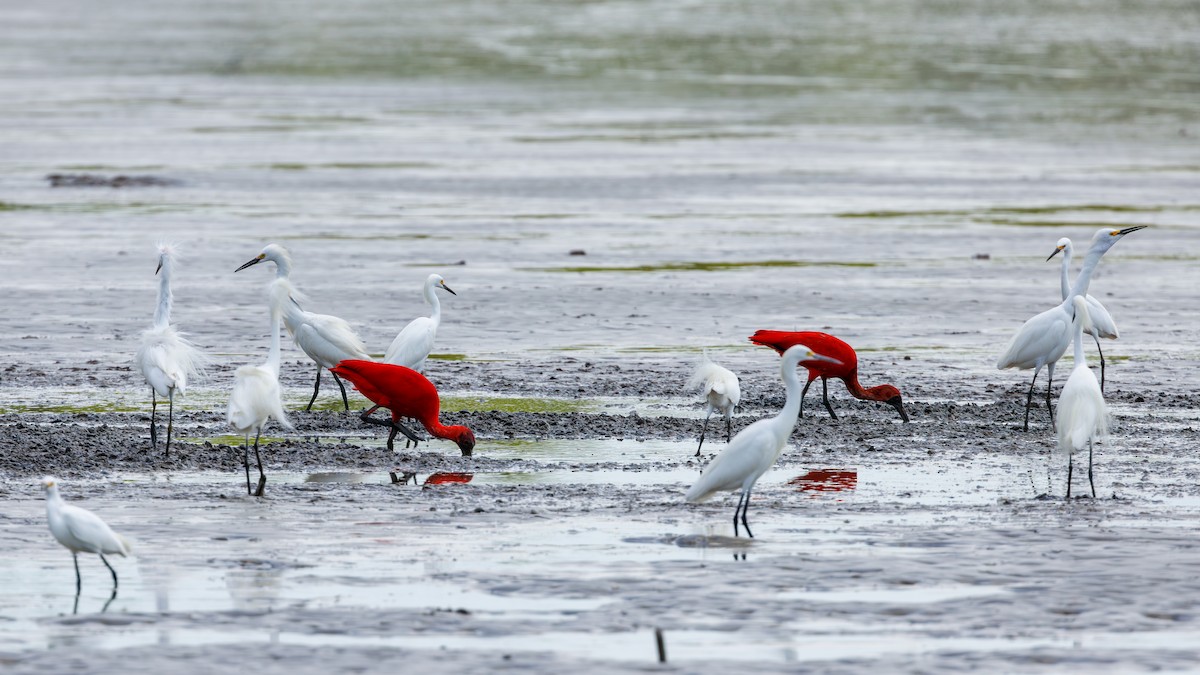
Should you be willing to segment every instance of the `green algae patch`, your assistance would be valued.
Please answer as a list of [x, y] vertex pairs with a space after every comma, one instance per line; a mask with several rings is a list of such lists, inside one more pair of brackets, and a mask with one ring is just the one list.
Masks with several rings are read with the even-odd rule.
[[762, 261], [710, 262], [679, 262], [623, 266], [577, 266], [534, 268], [522, 268], [521, 271], [534, 271], [558, 273], [641, 273], [670, 271], [687, 272], [705, 272], [768, 268], [829, 267], [844, 267], [865, 268], [876, 267], [878, 263], [859, 261], [811, 261], [768, 260]]
[[465, 354], [447, 353], [441, 354], [431, 354], [427, 357], [432, 360], [447, 361], [463, 361], [467, 360], [467, 356]]
[[[216, 445], [222, 445], [234, 447], [240, 447], [246, 444], [246, 437], [237, 435], [221, 435], [217, 436], [204, 438], [189, 438], [185, 441], [198, 444], [206, 441]], [[265, 436], [260, 436], [258, 442], [259, 446], [266, 444], [283, 442], [288, 439], [283, 437]], [[254, 441], [251, 437], [249, 446], [253, 447]]]
[[149, 402], [148, 399], [145, 406], [136, 406], [113, 402], [104, 402], [88, 404], [12, 404], [0, 406], [0, 414], [52, 413], [57, 414], [113, 413], [127, 413], [149, 411]]
[[518, 412], [543, 414], [548, 413], [573, 413], [597, 411], [601, 407], [598, 402], [584, 399], [534, 398], [530, 397], [487, 397], [465, 396], [442, 396], [441, 401], [442, 412], [499, 412], [514, 413]]

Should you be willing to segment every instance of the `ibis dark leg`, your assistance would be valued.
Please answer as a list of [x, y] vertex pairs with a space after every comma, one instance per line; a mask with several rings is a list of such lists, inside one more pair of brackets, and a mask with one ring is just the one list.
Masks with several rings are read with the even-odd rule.
[[1104, 357], [1098, 336], [1093, 335], [1096, 343], [1100, 358], [1101, 374], [1100, 383], [1102, 394], [1104, 390], [1105, 376], [1105, 362]]
[[114, 583], [114, 592], [118, 587], [118, 578], [114, 568], [108, 563], [106, 559], [102, 553], [100, 553], [99, 556], [101, 560], [104, 564], [109, 570], [112, 576]]
[[81, 592], [81, 577], [78, 565], [77, 553], [73, 553], [74, 565], [76, 574], [77, 582], [76, 587], [77, 593], [77, 597]]
[[335, 380], [340, 389], [346, 411], [350, 410], [348, 402], [348, 397], [344, 385], [341, 380], [335, 372], [334, 374], [331, 370], [331, 374]]
[[152, 449], [156, 450], [157, 446], [156, 415], [156, 408], [157, 404], [156, 393], [152, 386], [152, 413], [150, 429], [150, 434], [152, 445]]
[[312, 397], [306, 408], [306, 412], [310, 411], [318, 395], [321, 378], [322, 366], [318, 363], [316, 378]]
[[173, 425], [173, 400], [174, 388], [172, 388], [169, 393], [168, 400], [169, 398], [169, 418], [165, 449], [165, 456], [169, 459], [169, 451], [171, 440]]
[[[394, 451], [394, 440], [399, 430], [394, 426], [392, 426], [389, 433], [386, 446], [389, 451]], [[407, 449], [407, 443], [406, 446]]]
[[831, 416], [833, 420], [837, 421], [837, 417], [832, 407], [828, 398], [827, 386], [828, 378], [822, 377], [822, 395], [824, 404]]
[[813, 379], [808, 379], [802, 391], [801, 397], [799, 417], [802, 418], [803, 414], [804, 399], [810, 386], [812, 385]]
[[256, 438], [254, 448], [258, 469], [260, 474], [254, 496], [260, 497], [263, 496], [266, 479], [262, 464], [258, 446], [259, 442], [260, 432], [256, 432]]
[[398, 422], [391, 420], [382, 420], [370, 417], [371, 414], [381, 406], [376, 405], [360, 414], [360, 419], [366, 423], [375, 425], [388, 427], [406, 435], [411, 440], [415, 442], [421, 439], [410, 429], [406, 426]]
[[710, 419], [713, 412], [712, 408], [710, 407], [703, 426], [698, 447], [695, 456], [700, 456], [701, 452], [701, 448], [705, 438], [708, 423]]

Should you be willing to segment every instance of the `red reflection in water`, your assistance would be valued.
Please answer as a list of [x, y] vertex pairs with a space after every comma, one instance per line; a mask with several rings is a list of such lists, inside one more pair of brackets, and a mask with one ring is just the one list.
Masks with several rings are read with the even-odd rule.
[[840, 469], [820, 469], [807, 471], [807, 473], [790, 480], [787, 484], [797, 486], [801, 492], [813, 492], [817, 493], [851, 491], [855, 489], [857, 484], [857, 469], [846, 470]]
[[473, 473], [443, 472], [431, 474], [424, 482], [425, 485], [456, 484], [462, 484], [469, 483], [473, 477]]

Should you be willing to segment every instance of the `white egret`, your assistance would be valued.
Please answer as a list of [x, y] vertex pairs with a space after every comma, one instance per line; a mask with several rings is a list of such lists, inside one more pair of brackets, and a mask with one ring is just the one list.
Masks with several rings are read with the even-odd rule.
[[[1092, 336], [1096, 343], [1100, 358], [1101, 375], [1100, 380], [1101, 391], [1103, 391], [1105, 379], [1105, 362], [1099, 338], [1114, 340], [1119, 338], [1118, 330], [1113, 319], [1108, 311], [1096, 298], [1089, 294], [1085, 296], [1088, 307], [1088, 321], [1084, 327], [1084, 332]], [[1068, 238], [1064, 237], [1058, 240], [1055, 251], [1048, 257], [1047, 262], [1061, 252], [1063, 256], [1061, 268], [1060, 283], [1062, 299], [1066, 300], [1070, 294], [1069, 269], [1073, 251], [1072, 241]]]
[[696, 455], [700, 456], [708, 424], [712, 414], [719, 410], [725, 419], [727, 434], [726, 439], [728, 443], [731, 435], [731, 419], [734, 409], [740, 401], [740, 389], [738, 377], [729, 370], [711, 361], [705, 353], [700, 363], [687, 383], [687, 388], [700, 391], [705, 396], [706, 416]]
[[1087, 365], [1083, 350], [1083, 335], [1085, 326], [1089, 324], [1088, 304], [1082, 296], [1074, 295], [1072, 300], [1074, 313], [1074, 367], [1060, 395], [1058, 408], [1059, 414], [1057, 433], [1057, 443], [1059, 451], [1068, 453], [1068, 480], [1066, 498], [1070, 499], [1073, 470], [1073, 451], [1087, 446], [1089, 455], [1088, 476], [1092, 497], [1096, 497], [1093, 476], [1093, 442], [1107, 435], [1109, 415], [1103, 395], [1095, 376]]
[[[299, 303], [304, 298], [290, 283], [289, 278], [292, 266], [291, 257], [285, 248], [276, 244], [268, 244], [258, 255], [235, 270], [240, 271], [263, 261], [270, 261], [276, 264], [277, 281], [286, 281], [290, 292], [283, 297], [272, 293], [273, 302], [277, 298], [284, 323], [295, 344], [318, 365], [313, 394], [305, 410], [311, 410], [319, 391], [322, 369], [329, 369], [346, 359], [371, 360], [362, 341], [346, 321], [336, 316], [317, 314], [303, 310]], [[345, 409], [349, 410], [348, 398], [343, 384], [335, 373], [334, 378], [341, 391]]]
[[1055, 364], [1071, 344], [1071, 330], [1072, 314], [1070, 297], [1077, 295], [1086, 295], [1091, 277], [1102, 256], [1125, 235], [1147, 227], [1135, 226], [1122, 229], [1102, 228], [1096, 232], [1081, 269], [1069, 293], [1069, 297], [1056, 307], [1045, 311], [1027, 320], [1013, 337], [997, 362], [997, 369], [1014, 368], [1035, 370], [1027, 396], [1024, 428], [1027, 432], [1033, 389], [1038, 375], [1044, 366], [1048, 371], [1046, 405], [1053, 425], [1054, 415], [1051, 403], [1053, 373]]
[[97, 554], [112, 574], [114, 597], [118, 586], [117, 572], [106, 559], [104, 554], [116, 554], [124, 557], [131, 553], [131, 545], [126, 539], [112, 530], [100, 517], [88, 510], [65, 503], [59, 493], [56, 478], [46, 476], [42, 481], [46, 496], [47, 516], [50, 532], [59, 543], [72, 552], [77, 580], [76, 589], [78, 595], [81, 591], [81, 579], [77, 557], [80, 552]]
[[[234, 387], [228, 405], [227, 420], [234, 429], [245, 437], [244, 451], [243, 455], [248, 494], [262, 496], [266, 480], [258, 448], [261, 432], [271, 417], [288, 429], [293, 428], [282, 407], [281, 393], [278, 377], [280, 365], [280, 314], [276, 306], [280, 304], [278, 296], [287, 301], [289, 286], [284, 279], [277, 279], [271, 285], [271, 343], [268, 358], [263, 365], [245, 365], [237, 368]], [[255, 434], [254, 449], [260, 475], [256, 490], [251, 490], [248, 460], [249, 444], [249, 435], [252, 430]]]
[[753, 537], [746, 518], [752, 486], [772, 466], [783, 450], [797, 422], [803, 388], [795, 370], [801, 360], [817, 360], [838, 363], [836, 359], [817, 354], [804, 345], [794, 345], [784, 352], [780, 368], [786, 391], [786, 400], [782, 411], [775, 417], [757, 421], [740, 431], [704, 470], [698, 480], [685, 494], [686, 502], [697, 503], [710, 499], [717, 491], [742, 490], [733, 520], [735, 535], [738, 536], [738, 514], [741, 513], [741, 522], [747, 531], [748, 536]]
[[158, 300], [154, 315], [154, 324], [142, 333], [141, 342], [135, 358], [138, 370], [151, 387], [152, 399], [152, 412], [150, 428], [151, 448], [157, 448], [156, 412], [158, 396], [167, 399], [169, 404], [169, 415], [165, 451], [168, 457], [173, 425], [173, 402], [176, 394], [184, 395], [189, 379], [197, 377], [205, 361], [203, 355], [169, 323], [173, 300], [171, 279], [176, 263], [176, 252], [170, 244], [160, 244], [158, 248], [158, 266], [155, 274], [159, 276]]
[[426, 360], [433, 348], [441, 317], [440, 301], [434, 289], [440, 288], [452, 294], [457, 294], [447, 286], [443, 278], [437, 274], [430, 274], [425, 281], [423, 289], [424, 299], [432, 308], [431, 315], [427, 317], [419, 317], [413, 320], [400, 331], [386, 351], [383, 361], [390, 364], [404, 366], [422, 373]]

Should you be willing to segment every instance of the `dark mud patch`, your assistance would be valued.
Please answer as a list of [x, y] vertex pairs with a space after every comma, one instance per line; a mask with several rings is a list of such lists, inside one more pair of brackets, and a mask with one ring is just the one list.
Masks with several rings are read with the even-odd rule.
[[173, 187], [183, 185], [180, 180], [152, 175], [130, 175], [120, 174], [112, 176], [92, 173], [70, 173], [64, 174], [55, 173], [45, 176], [51, 188], [110, 188]]

